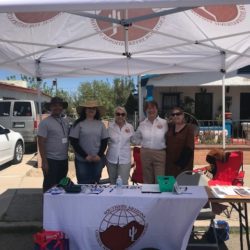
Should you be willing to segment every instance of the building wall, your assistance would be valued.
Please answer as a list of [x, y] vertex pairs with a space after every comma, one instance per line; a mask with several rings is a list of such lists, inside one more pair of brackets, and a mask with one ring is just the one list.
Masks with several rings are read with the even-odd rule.
[[[185, 96], [188, 96], [194, 99], [195, 99], [195, 93], [199, 93], [201, 91], [201, 87], [197, 86], [198, 87], [154, 87], [153, 94], [154, 98], [158, 101], [159, 107], [161, 107], [162, 99], [162, 95], [165, 93], [181, 93], [180, 97], [183, 100]], [[240, 118], [240, 93], [250, 93], [250, 86], [229, 86], [229, 92], [225, 94], [227, 95], [225, 96], [232, 96], [232, 104], [230, 108], [230, 110], [232, 113], [232, 119], [235, 120], [239, 120]], [[206, 89], [208, 93], [213, 93], [213, 117], [215, 118], [218, 113], [219, 113], [218, 109], [222, 104], [222, 87], [220, 86], [207, 86], [202, 88], [206, 88]]]

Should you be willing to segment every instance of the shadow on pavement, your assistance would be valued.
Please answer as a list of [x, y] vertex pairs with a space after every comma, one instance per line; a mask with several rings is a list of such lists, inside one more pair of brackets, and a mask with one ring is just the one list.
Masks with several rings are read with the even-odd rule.
[[3, 193], [2, 193], [0, 197], [3, 203], [8, 197], [12, 196], [12, 198], [6, 206], [4, 211], [0, 218], [0, 222], [11, 222], [16, 223], [20, 222], [24, 223], [31, 222], [35, 222], [42, 223], [43, 203], [43, 196], [42, 189], [37, 189], [31, 188], [33, 189], [9, 189]]
[[0, 171], [1, 171], [11, 166], [12, 164], [12, 162], [7, 162], [9, 163], [6, 163], [0, 166]]
[[41, 231], [42, 227], [43, 209], [43, 196], [42, 189], [30, 188], [32, 189], [9, 189], [0, 195], [1, 202], [0, 209], [1, 213], [0, 220], [0, 235], [1, 249], [8, 250], [18, 249], [19, 250], [25, 250], [34, 249], [33, 234], [39, 231]]

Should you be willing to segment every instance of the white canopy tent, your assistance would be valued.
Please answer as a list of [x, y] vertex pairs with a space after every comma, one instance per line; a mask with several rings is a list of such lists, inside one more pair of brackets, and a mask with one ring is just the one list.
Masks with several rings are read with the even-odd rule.
[[[0, 67], [19, 71], [28, 75], [44, 78], [90, 75], [130, 75], [176, 73], [180, 72], [231, 71], [250, 64], [250, 53], [249, 49], [250, 39], [249, 25], [250, 21], [250, 5], [223, 5], [227, 3], [245, 3], [250, 1], [210, 0], [205, 1], [193, 0], [186, 1], [168, 0], [161, 1], [149, 0], [134, 1], [122, 0], [94, 1], [80, 0], [76, 1], [48, 0], [43, 1], [1, 0], [0, 5], [0, 23]], [[53, 12], [20, 13], [24, 11], [40, 11], [49, 9]], [[194, 9], [190, 9], [201, 4], [204, 6]], [[216, 6], [208, 6], [215, 3], [223, 4]], [[141, 6], [148, 7], [141, 10]]]
[[60, 0], [1, 0], [0, 5], [0, 67], [20, 72], [24, 74], [40, 78], [67, 77], [76, 77], [86, 75], [122, 75], [127, 76], [147, 74], [158, 74], [192, 72], [221, 72], [223, 80], [226, 73], [250, 64], [250, 32], [249, 28], [250, 18], [250, 0], [132, 0], [95, 0], [76, 0], [72, 1]]

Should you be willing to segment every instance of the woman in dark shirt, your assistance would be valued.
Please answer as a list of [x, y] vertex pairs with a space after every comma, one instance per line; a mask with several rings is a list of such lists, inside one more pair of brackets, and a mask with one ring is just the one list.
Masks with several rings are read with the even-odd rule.
[[170, 175], [176, 177], [182, 172], [188, 170], [193, 170], [194, 146], [194, 128], [192, 124], [188, 124], [185, 122], [183, 110], [178, 107], [172, 108], [171, 119], [171, 124], [169, 125], [169, 129], [166, 135], [166, 146], [167, 144], [166, 153], [166, 175]]

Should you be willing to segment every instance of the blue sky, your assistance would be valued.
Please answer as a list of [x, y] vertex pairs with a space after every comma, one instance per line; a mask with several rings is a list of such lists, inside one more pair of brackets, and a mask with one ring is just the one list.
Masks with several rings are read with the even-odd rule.
[[[58, 89], [62, 89], [69, 92], [73, 92], [77, 91], [78, 86], [83, 82], [90, 81], [88, 82], [92, 82], [94, 80], [102, 80], [106, 82], [107, 81], [111, 83], [113, 82], [113, 77], [109, 76], [99, 77], [101, 76], [85, 76], [87, 77], [75, 78], [57, 78], [57, 83]], [[53, 79], [44, 79], [44, 81], [46, 81], [48, 85], [52, 84]]]
[[[109, 76], [85, 76], [87, 77], [75, 78], [57, 78], [58, 89], [62, 89], [71, 93], [76, 92], [78, 87], [80, 84], [80, 83], [88, 81], [92, 82], [94, 80], [100, 80], [107, 81], [111, 83], [113, 82], [113, 78], [115, 77]], [[18, 72], [8, 71], [4, 70], [0, 70], [0, 80], [7, 80], [5, 79], [9, 76], [15, 75], [16, 77], [16, 79], [20, 79], [20, 75], [22, 75]], [[43, 79], [50, 87], [52, 83], [52, 81], [55, 79]]]

